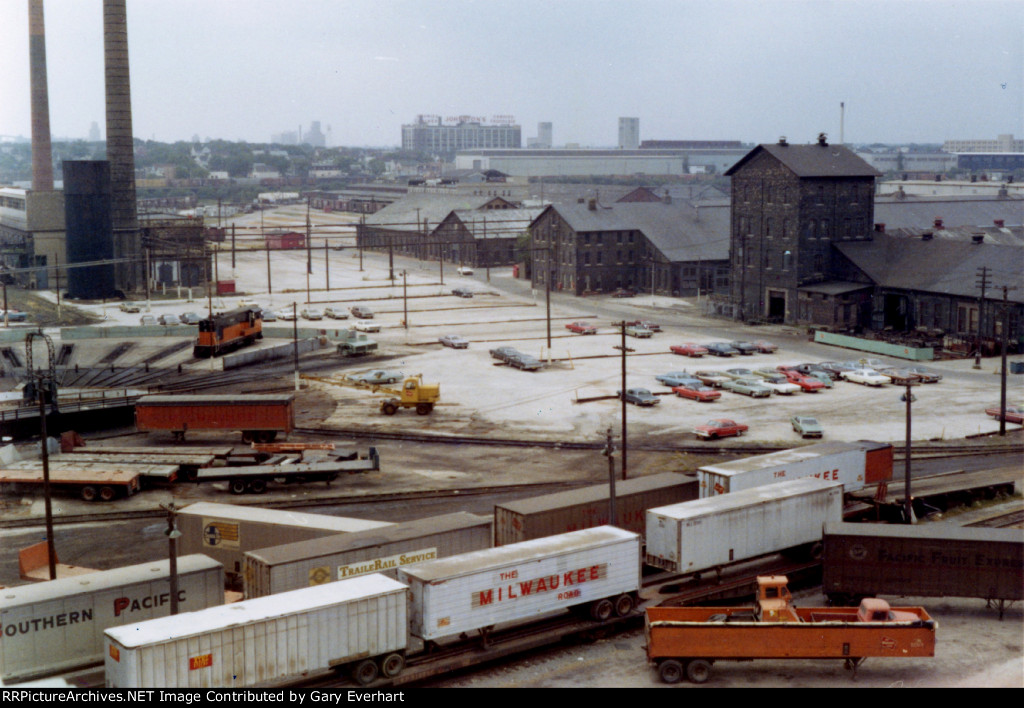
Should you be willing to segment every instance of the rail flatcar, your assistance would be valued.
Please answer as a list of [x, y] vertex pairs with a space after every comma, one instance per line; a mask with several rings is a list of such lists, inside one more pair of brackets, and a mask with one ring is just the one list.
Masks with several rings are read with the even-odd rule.
[[262, 337], [262, 310], [257, 307], [242, 307], [222, 313], [215, 314], [198, 322], [198, 334], [193, 352], [195, 358], [207, 358], [223, 354], [243, 346], [250, 345]]

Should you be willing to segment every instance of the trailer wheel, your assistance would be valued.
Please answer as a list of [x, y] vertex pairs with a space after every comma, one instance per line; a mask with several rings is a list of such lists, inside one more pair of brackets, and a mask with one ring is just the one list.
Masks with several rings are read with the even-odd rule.
[[694, 659], [687, 664], [686, 669], [687, 678], [692, 682], [698, 684], [704, 683], [709, 679], [711, 671], [711, 662], [703, 659]]
[[405, 658], [400, 654], [396, 653], [392, 653], [381, 659], [380, 666], [381, 671], [385, 677], [392, 678], [401, 673], [405, 665]]
[[591, 606], [590, 611], [590, 615], [593, 620], [600, 622], [605, 622], [614, 615], [615, 607], [610, 599], [605, 598], [594, 602]]
[[820, 542], [815, 542], [807, 545], [807, 557], [813, 561], [821, 561], [823, 554], [823, 544]]
[[243, 443], [250, 444], [254, 441], [254, 433], [251, 431], [242, 431], [242, 439]]
[[245, 493], [247, 486], [246, 482], [243, 480], [234, 480], [230, 482], [229, 487], [230, 492], [237, 495]]
[[417, 414], [422, 415], [426, 415], [431, 413], [433, 406], [429, 403], [419, 403], [416, 407]]
[[658, 672], [661, 679], [664, 683], [673, 684], [680, 682], [684, 674], [683, 666], [678, 660], [670, 659], [662, 662], [658, 667]]
[[260, 443], [269, 443], [273, 442], [276, 437], [277, 433], [276, 431], [259, 431], [254, 434], [254, 438], [255, 442]]
[[117, 496], [116, 491], [114, 487], [107, 485], [105, 485], [100, 488], [99, 493], [99, 497], [102, 501], [107, 502], [114, 500]]
[[98, 492], [95, 486], [91, 485], [86, 485], [81, 488], [80, 492], [80, 496], [82, 500], [89, 502], [95, 501], [98, 496]]
[[624, 617], [630, 614], [634, 607], [634, 600], [632, 596], [628, 594], [621, 595], [615, 600], [614, 607], [616, 615], [620, 617]]
[[397, 412], [398, 408], [396, 404], [392, 402], [388, 402], [383, 405], [382, 410], [384, 414], [389, 416], [393, 415]]
[[253, 493], [257, 494], [261, 494], [265, 492], [267, 488], [267, 484], [266, 480], [262, 479], [252, 479], [248, 484], [248, 490]]
[[356, 664], [352, 671], [352, 676], [355, 681], [361, 685], [367, 685], [373, 682], [378, 676], [378, 665], [371, 659], [366, 659]]

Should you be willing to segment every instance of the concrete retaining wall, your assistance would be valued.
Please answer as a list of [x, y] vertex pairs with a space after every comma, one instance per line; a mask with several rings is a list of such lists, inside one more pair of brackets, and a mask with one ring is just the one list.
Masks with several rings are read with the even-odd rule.
[[823, 343], [831, 345], [905, 359], [920, 361], [934, 360], [933, 348], [916, 348], [857, 338], [845, 335], [819, 331], [815, 332], [815, 342]]

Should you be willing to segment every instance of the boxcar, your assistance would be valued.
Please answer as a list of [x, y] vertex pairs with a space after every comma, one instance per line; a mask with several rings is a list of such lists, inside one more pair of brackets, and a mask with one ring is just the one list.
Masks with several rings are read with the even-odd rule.
[[648, 510], [646, 525], [646, 563], [672, 572], [695, 573], [802, 547], [811, 557], [820, 554], [823, 523], [842, 520], [843, 485], [812, 478], [795, 480]]
[[[504, 503], [495, 507], [495, 546], [502, 545], [609, 524], [609, 488], [606, 483], [578, 489]], [[697, 480], [694, 476], [675, 473], [663, 473], [616, 482], [616, 526], [643, 535], [646, 509], [669, 505], [698, 498]]]
[[844, 604], [864, 596], [885, 595], [924, 597], [969, 597], [1001, 602], [1024, 600], [1024, 531], [1017, 529], [968, 528], [942, 522], [905, 525], [830, 523], [824, 527], [823, 590], [833, 603]]
[[814, 444], [718, 464], [702, 466], [698, 471], [701, 498], [710, 497], [768, 484], [806, 477], [815, 477], [829, 481], [843, 482], [845, 492], [857, 491], [865, 486], [889, 481], [892, 477], [893, 465], [893, 449], [890, 444], [867, 441], [851, 442], [829, 442]]
[[[0, 678], [3, 682], [18, 681], [103, 662], [103, 631], [110, 628], [170, 614], [169, 562], [165, 560], [5, 589], [0, 596]], [[224, 571], [220, 563], [201, 555], [190, 555], [177, 559], [179, 608], [183, 611], [199, 610], [224, 603]]]
[[178, 542], [179, 554], [202, 553], [221, 562], [229, 574], [241, 574], [245, 552], [286, 543], [304, 541], [327, 536], [359, 532], [391, 526], [392, 523], [359, 519], [235, 505], [200, 502], [186, 507], [177, 513], [178, 527], [182, 534]]
[[640, 585], [640, 536], [608, 525], [594, 528], [415, 564], [398, 569], [399, 580], [408, 584], [410, 591], [410, 634], [425, 640], [434, 640], [471, 631], [489, 632], [488, 628], [499, 623], [525, 621], [544, 613], [586, 607], [594, 620], [605, 620], [615, 615], [627, 616], [635, 606]]
[[492, 518], [463, 512], [458, 512], [342, 535], [335, 535], [249, 551], [244, 554], [244, 590], [246, 598], [254, 598], [377, 572], [396, 577], [398, 568], [413, 563], [490, 548], [492, 535]]
[[305, 589], [108, 630], [105, 671], [108, 688], [231, 688], [270, 684], [320, 670], [351, 665], [353, 675], [362, 683], [370, 683], [381, 670], [389, 677], [402, 671], [407, 641], [407, 587], [386, 576], [375, 574], [332, 585]]
[[178, 441], [184, 441], [187, 431], [204, 430], [241, 430], [243, 442], [272, 442], [279, 433], [289, 434], [294, 427], [294, 394], [281, 395], [269, 394], [247, 394], [243, 395], [147, 395], [138, 399], [135, 410], [136, 426], [139, 431], [170, 431]]
[[243, 346], [249, 345], [262, 337], [262, 310], [257, 307], [242, 307], [222, 313], [215, 314], [198, 322], [198, 334], [194, 348], [194, 356], [198, 358], [207, 358], [225, 353]]

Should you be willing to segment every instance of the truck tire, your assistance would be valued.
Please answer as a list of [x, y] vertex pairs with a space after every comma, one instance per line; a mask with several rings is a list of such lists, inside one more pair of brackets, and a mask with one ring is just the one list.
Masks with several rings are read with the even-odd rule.
[[420, 415], [426, 415], [431, 413], [433, 405], [429, 403], [419, 403], [416, 407], [416, 413]]
[[246, 482], [243, 480], [234, 480], [229, 483], [229, 489], [231, 493], [237, 495], [245, 493], [247, 486]]
[[267, 481], [263, 479], [252, 479], [247, 486], [249, 491], [255, 494], [261, 494], [267, 491]]
[[254, 432], [250, 431], [243, 431], [241, 438], [243, 443], [250, 444], [254, 442], [255, 436]]
[[693, 683], [700, 684], [704, 683], [709, 679], [711, 671], [711, 661], [702, 659], [695, 659], [688, 662], [686, 669], [686, 674], [688, 679]]
[[82, 500], [89, 502], [95, 501], [98, 496], [98, 491], [94, 485], [84, 485], [80, 491], [80, 496]]
[[380, 664], [381, 673], [388, 678], [392, 678], [400, 674], [405, 665], [405, 658], [400, 654], [396, 653], [392, 653], [381, 659]]
[[269, 443], [273, 442], [276, 437], [277, 433], [276, 431], [259, 431], [254, 434], [254, 438], [255, 442], [260, 443]]
[[352, 670], [352, 677], [357, 683], [364, 686], [369, 684], [378, 678], [378, 665], [371, 659], [366, 659], [355, 664]]
[[398, 411], [398, 407], [394, 402], [390, 402], [390, 401], [383, 404], [382, 408], [382, 412], [386, 415], [392, 416]]
[[99, 493], [99, 497], [102, 501], [107, 502], [111, 501], [115, 499], [117, 495], [116, 490], [113, 486], [105, 485], [100, 488]]
[[672, 659], [663, 661], [659, 664], [658, 669], [659, 676], [664, 683], [669, 684], [674, 684], [678, 683], [682, 680], [684, 673], [683, 667], [680, 661]]
[[620, 617], [624, 617], [630, 614], [634, 607], [634, 600], [632, 596], [628, 594], [623, 594], [616, 599], [614, 605], [616, 615]]
[[590, 607], [590, 615], [593, 620], [600, 622], [605, 622], [614, 615], [615, 607], [610, 599], [605, 598], [594, 602]]

